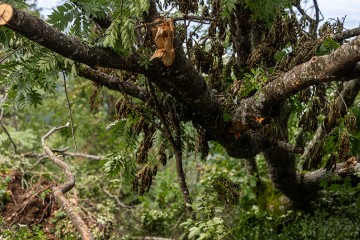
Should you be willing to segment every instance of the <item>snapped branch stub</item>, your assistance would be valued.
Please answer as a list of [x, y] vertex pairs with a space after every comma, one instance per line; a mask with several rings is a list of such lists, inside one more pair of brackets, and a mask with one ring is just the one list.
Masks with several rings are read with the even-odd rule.
[[9, 4], [5, 3], [1, 3], [3, 4], [0, 4], [0, 26], [5, 25], [10, 21], [13, 15], [13, 7]]

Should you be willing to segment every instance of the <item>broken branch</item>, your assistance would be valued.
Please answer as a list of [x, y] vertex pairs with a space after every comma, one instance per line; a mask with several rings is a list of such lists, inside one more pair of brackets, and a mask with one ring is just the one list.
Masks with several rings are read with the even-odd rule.
[[70, 170], [69, 165], [64, 162], [56, 156], [50, 148], [46, 145], [45, 140], [52, 134], [56, 131], [69, 127], [69, 122], [65, 126], [55, 127], [52, 129], [41, 138], [41, 143], [46, 153], [53, 162], [62, 169], [63, 169], [66, 176], [67, 181], [63, 184], [58, 186], [54, 186], [52, 190], [56, 200], [63, 208], [66, 213], [70, 219], [76, 227], [84, 240], [91, 240], [93, 239], [87, 226], [80, 216], [70, 203], [65, 197], [64, 194], [70, 190], [75, 186], [75, 178], [74, 174]]

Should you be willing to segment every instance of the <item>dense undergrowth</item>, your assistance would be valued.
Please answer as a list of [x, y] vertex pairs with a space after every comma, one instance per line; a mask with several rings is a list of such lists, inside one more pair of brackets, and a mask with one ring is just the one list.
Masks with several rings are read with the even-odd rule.
[[[150, 191], [142, 196], [131, 193], [131, 186], [125, 179], [105, 174], [102, 169], [103, 161], [91, 162], [85, 159], [69, 159], [78, 175], [76, 191], [71, 191], [67, 196], [88, 223], [96, 239], [137, 239], [144, 236], [156, 236], [178, 239], [360, 239], [359, 215], [360, 207], [359, 195], [360, 188], [351, 186], [350, 178], [344, 185], [331, 184], [316, 198], [308, 212], [291, 210], [285, 199], [269, 185], [265, 174], [261, 179], [266, 186], [262, 186], [262, 192], [256, 192], [256, 177], [247, 175], [241, 162], [218, 155], [208, 157], [207, 164], [196, 161], [189, 162], [186, 168], [191, 180], [189, 183], [192, 194], [197, 196], [193, 203], [196, 219], [189, 218], [185, 213], [180, 190], [174, 178], [174, 164], [170, 164], [159, 172]], [[80, 239], [74, 227], [52, 198], [51, 186], [62, 179], [56, 171], [51, 169], [51, 162], [44, 160], [33, 169], [30, 174], [29, 169], [34, 167], [35, 160], [7, 154], [3, 154], [0, 159], [1, 163], [0, 176], [1, 239]], [[260, 174], [265, 166], [259, 157]], [[235, 187], [237, 195], [232, 193]], [[229, 187], [231, 181], [233, 188]]]

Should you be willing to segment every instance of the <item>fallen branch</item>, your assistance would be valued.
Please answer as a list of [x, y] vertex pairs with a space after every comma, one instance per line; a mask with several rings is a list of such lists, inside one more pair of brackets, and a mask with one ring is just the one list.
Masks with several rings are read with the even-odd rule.
[[70, 203], [64, 196], [65, 193], [72, 189], [75, 185], [75, 178], [74, 174], [70, 170], [69, 165], [64, 162], [54, 154], [52, 150], [46, 145], [45, 140], [52, 134], [56, 131], [60, 130], [69, 126], [69, 122], [65, 126], [55, 127], [52, 129], [41, 138], [41, 143], [46, 153], [53, 162], [62, 169], [63, 169], [66, 176], [67, 181], [63, 184], [58, 186], [54, 186], [52, 189], [56, 200], [59, 204], [64, 210], [70, 219], [76, 227], [84, 240], [91, 240], [93, 239], [87, 226], [85, 223]]
[[[96, 160], [98, 161], [104, 159], [104, 156], [100, 156], [87, 154], [81, 153], [63, 152], [57, 151], [54, 149], [51, 150], [55, 153], [56, 152], [60, 153], [57, 155], [60, 156], [76, 157], [80, 157], [85, 158], [92, 160]], [[45, 158], [49, 158], [49, 156], [45, 154], [39, 154], [30, 152], [30, 153], [23, 154], [23, 157], [28, 158], [35, 158], [41, 160]]]

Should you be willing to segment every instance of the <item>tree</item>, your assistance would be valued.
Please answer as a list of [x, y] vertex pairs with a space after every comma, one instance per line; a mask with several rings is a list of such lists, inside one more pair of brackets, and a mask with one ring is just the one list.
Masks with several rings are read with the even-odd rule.
[[[90, 1], [68, 1], [55, 9], [48, 19], [48, 23], [16, 6], [17, 1], [0, 5], [1, 41], [4, 48], [10, 53], [1, 73], [2, 83], [15, 101], [20, 105], [32, 104], [36, 106], [40, 103], [41, 97], [37, 90], [51, 91], [59, 71], [69, 75], [77, 75], [94, 82], [99, 87], [104, 87], [122, 93], [124, 97], [117, 105], [117, 114], [122, 118], [132, 118], [134, 131], [144, 133], [144, 138], [138, 152], [138, 163], [146, 162], [147, 152], [151, 149], [154, 133], [159, 132], [167, 142], [162, 147], [171, 146], [176, 160], [178, 178], [188, 213], [191, 213], [190, 200], [182, 167], [183, 123], [190, 122], [198, 129], [200, 150], [206, 155], [209, 141], [215, 141], [225, 148], [227, 153], [234, 158], [246, 159], [246, 163], [256, 169], [254, 157], [263, 152], [273, 184], [299, 207], [303, 207], [320, 189], [320, 181], [330, 181], [334, 175], [343, 178], [358, 171], [359, 165], [354, 157], [358, 152], [357, 144], [360, 139], [358, 118], [360, 113], [355, 103], [360, 87], [358, 63], [360, 59], [360, 44], [359, 29], [343, 30], [343, 21], [327, 22], [319, 28], [321, 14], [316, 0], [314, 1], [315, 17], [311, 16], [301, 8], [300, 1], [169, 1], [121, 1], [121, 4], [106, 0]], [[157, 172], [155, 168], [147, 168], [138, 174], [137, 188], [140, 193], [146, 191], [151, 183], [144, 179]], [[301, 163], [303, 171], [297, 170], [296, 163]], [[120, 120], [113, 125], [125, 127]]]

